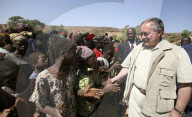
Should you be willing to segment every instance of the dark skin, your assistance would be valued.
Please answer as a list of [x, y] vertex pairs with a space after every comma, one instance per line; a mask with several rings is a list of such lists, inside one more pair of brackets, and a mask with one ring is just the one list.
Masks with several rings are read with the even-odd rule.
[[180, 43], [181, 45], [182, 46], [188, 44], [192, 43], [191, 42], [191, 38], [187, 37], [183, 37], [185, 38], [182, 38]]
[[127, 33], [127, 37], [128, 41], [131, 41], [129, 42], [134, 43], [136, 34], [136, 30], [133, 28], [128, 28]]
[[38, 58], [37, 63], [33, 64], [34, 69], [35, 73], [39, 73], [45, 69], [46, 67], [47, 69], [48, 64], [48, 60], [44, 54], [42, 54], [38, 56]]
[[[52, 66], [48, 68], [48, 70], [51, 74], [58, 79], [62, 79], [66, 78], [69, 74], [70, 70], [69, 67], [70, 69], [69, 65], [71, 65], [75, 68], [77, 68], [76, 59], [76, 45], [73, 45], [65, 55], [62, 54], [62, 52], [61, 52], [61, 56], [57, 59], [55, 64]], [[84, 91], [77, 90], [77, 95], [87, 97], [92, 97], [97, 98], [99, 99], [103, 94], [102, 90], [93, 88], [90, 87], [93, 85], [88, 86]], [[88, 60], [91, 61], [93, 61], [93, 59]]]
[[[117, 87], [120, 85], [116, 84], [113, 84], [109, 82], [109, 80], [106, 81], [108, 82], [104, 81], [103, 86], [104, 84], [103, 92], [107, 93], [107, 92], [111, 91], [116, 92], [121, 89], [119, 88], [121, 87]], [[87, 66], [90, 67], [94, 67], [92, 66], [96, 64], [96, 56], [94, 52], [93, 55], [85, 61], [87, 61]], [[103, 71], [104, 70], [103, 67], [104, 66], [101, 66], [98, 71]], [[84, 72], [88, 72], [87, 69], [85, 69], [86, 71]], [[108, 54], [110, 54], [109, 52]], [[101, 70], [102, 68], [103, 70]]]
[[28, 44], [27, 39], [17, 39], [19, 40], [15, 40], [13, 43], [13, 47], [17, 48], [16, 49], [13, 53], [15, 56], [24, 57], [26, 50], [27, 52]]
[[95, 48], [98, 50], [102, 49], [103, 47], [101, 43], [100, 42], [96, 42], [98, 43], [94, 43], [96, 44]]
[[76, 47], [74, 44], [64, 56], [62, 52], [59, 54], [61, 55], [56, 61], [56, 63], [52, 66], [48, 68], [48, 70], [52, 75], [53, 73], [53, 76], [59, 79], [63, 79], [67, 76], [68, 76], [70, 69], [69, 70], [69, 65], [73, 63], [75, 66], [74, 62], [75, 64], [76, 58], [75, 60], [76, 54]]
[[[66, 78], [69, 74], [70, 70], [70, 65], [74, 65], [75, 67], [75, 64], [74, 64], [76, 60], [76, 45], [73, 45], [69, 50], [68, 52], [64, 54], [61, 50], [60, 55], [57, 59], [54, 65], [53, 65], [47, 69], [54, 77], [58, 79], [62, 79]], [[90, 85], [86, 88], [87, 89], [81, 91], [79, 90], [77, 91], [77, 95], [85, 97], [92, 97], [97, 98], [99, 99], [103, 93], [102, 91], [101, 93], [102, 89], [100, 92], [100, 89], [91, 88], [92, 84]], [[39, 107], [36, 105], [39, 109], [41, 111], [47, 113], [51, 113], [53, 115], [58, 115], [56, 116], [61, 117], [60, 113], [59, 112], [60, 108], [59, 108], [61, 104], [60, 105], [55, 108], [54, 108], [47, 106], [45, 108]]]
[[108, 52], [103, 52], [103, 58], [107, 59], [109, 61], [110, 63], [110, 61], [113, 56], [113, 52], [115, 51], [111, 50], [106, 51]]

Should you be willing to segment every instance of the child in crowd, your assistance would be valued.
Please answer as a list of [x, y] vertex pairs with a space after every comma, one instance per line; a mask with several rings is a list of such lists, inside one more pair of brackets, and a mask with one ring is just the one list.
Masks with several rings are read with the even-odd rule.
[[29, 78], [30, 79], [36, 79], [37, 75], [46, 68], [47, 68], [48, 64], [48, 60], [46, 56], [44, 56], [46, 55], [38, 51], [31, 53], [28, 58], [29, 63], [33, 68], [34, 71], [33, 72]]

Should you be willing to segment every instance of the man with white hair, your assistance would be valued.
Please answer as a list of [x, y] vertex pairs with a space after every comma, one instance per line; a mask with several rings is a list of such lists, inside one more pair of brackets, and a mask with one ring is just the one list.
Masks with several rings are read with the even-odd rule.
[[[157, 18], [149, 18], [141, 23], [141, 38], [143, 42], [132, 50], [121, 65], [123, 67], [120, 72], [117, 76], [111, 79], [111, 82], [120, 82], [124, 75], [128, 75], [127, 78], [123, 101], [125, 101], [129, 107], [129, 117], [144, 117], [148, 116], [153, 117], [180, 117], [185, 115], [184, 111], [189, 100], [191, 95], [191, 89], [192, 77], [191, 79], [192, 72], [192, 68], [189, 57], [183, 48], [172, 44], [161, 38], [164, 31], [164, 25], [161, 19]], [[176, 87], [177, 82], [179, 84], [178, 95], [176, 93], [177, 85]], [[176, 98], [177, 100], [175, 104]]]

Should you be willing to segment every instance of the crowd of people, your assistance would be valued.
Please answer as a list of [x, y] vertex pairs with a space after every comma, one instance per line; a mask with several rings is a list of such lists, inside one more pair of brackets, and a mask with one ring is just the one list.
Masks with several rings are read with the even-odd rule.
[[0, 116], [7, 117], [12, 117], [16, 116], [23, 117], [109, 117], [122, 117], [126, 116], [133, 117], [184, 117], [186, 113], [191, 117], [192, 105], [191, 95], [192, 77], [192, 46], [190, 37], [184, 37], [181, 41], [181, 46], [174, 45], [162, 38], [164, 31], [164, 25], [161, 19], [157, 18], [149, 18], [142, 22], [140, 30], [141, 39], [137, 38], [135, 28], [127, 28], [127, 39], [122, 43], [105, 33], [104, 35], [98, 36], [92, 33], [82, 33], [78, 31], [70, 33], [68, 36], [66, 32], [60, 33], [53, 29], [49, 34], [41, 33], [35, 34], [30, 26], [26, 24], [19, 24], [17, 28], [8, 27], [1, 30], [0, 37]]

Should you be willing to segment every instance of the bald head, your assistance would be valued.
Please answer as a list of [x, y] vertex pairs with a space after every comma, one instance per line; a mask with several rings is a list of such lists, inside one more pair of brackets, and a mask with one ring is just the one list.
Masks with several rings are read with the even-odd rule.
[[127, 31], [127, 38], [132, 44], [135, 40], [136, 32], [135, 28], [128, 28]]

